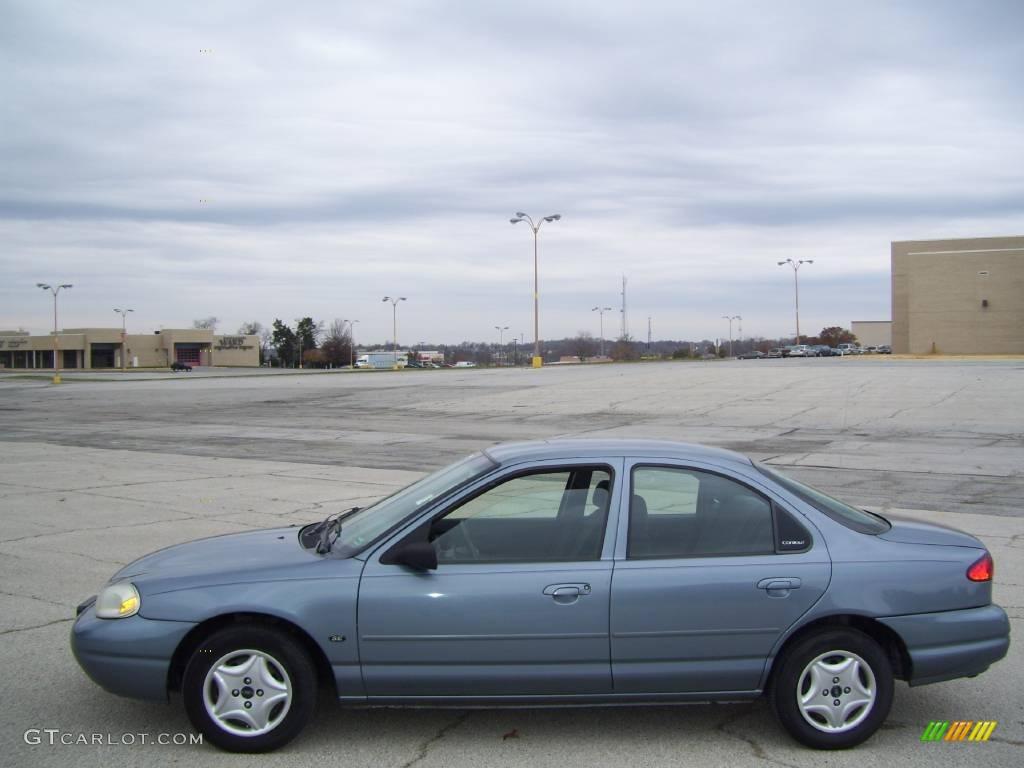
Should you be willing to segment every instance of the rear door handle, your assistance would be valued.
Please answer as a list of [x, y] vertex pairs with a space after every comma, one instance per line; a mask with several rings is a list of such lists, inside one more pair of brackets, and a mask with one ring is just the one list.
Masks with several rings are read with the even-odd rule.
[[776, 591], [796, 589], [801, 586], [801, 579], [794, 577], [772, 577], [763, 579], [756, 583], [757, 588], [769, 591]]

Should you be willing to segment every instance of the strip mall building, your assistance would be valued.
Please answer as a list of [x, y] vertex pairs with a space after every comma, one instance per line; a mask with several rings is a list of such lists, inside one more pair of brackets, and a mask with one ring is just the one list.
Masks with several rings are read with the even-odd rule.
[[[60, 365], [64, 369], [89, 369], [120, 368], [123, 343], [126, 367], [166, 367], [176, 361], [196, 366], [254, 367], [259, 365], [259, 341], [256, 335], [216, 335], [209, 329], [168, 329], [149, 334], [129, 334], [122, 338], [121, 328], [64, 329], [57, 337]], [[0, 368], [15, 369], [53, 368], [53, 335], [33, 336], [21, 331], [0, 331]]]

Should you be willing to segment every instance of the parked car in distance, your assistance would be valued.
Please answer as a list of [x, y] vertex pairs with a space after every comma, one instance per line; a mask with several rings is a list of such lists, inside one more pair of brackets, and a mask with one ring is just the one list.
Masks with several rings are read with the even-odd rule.
[[475, 368], [477, 363], [470, 361], [460, 361], [455, 363], [453, 367], [458, 368]]
[[800, 344], [798, 345], [792, 345], [786, 348], [783, 356], [790, 357], [816, 357], [818, 352], [810, 346], [805, 344]]
[[832, 347], [823, 343], [818, 345], [813, 345], [813, 349], [816, 351], [818, 357], [830, 357], [836, 354]]
[[780, 358], [784, 356], [784, 352], [783, 348], [771, 348], [766, 355], [767, 358]]
[[878, 354], [892, 354], [892, 350], [890, 345], [880, 345], [877, 349]]
[[767, 356], [763, 352], [756, 350], [750, 350], [752, 351], [745, 352], [737, 356], [739, 360], [740, 359], [761, 359]]
[[837, 346], [837, 348], [842, 355], [860, 354], [863, 352], [858, 345], [851, 343], [842, 343]]
[[993, 558], [976, 537], [935, 524], [864, 512], [734, 452], [663, 441], [591, 439], [493, 445], [368, 507], [330, 514], [320, 523], [218, 536], [162, 549], [120, 568], [95, 596], [80, 603], [70, 637], [75, 658], [93, 680], [114, 694], [159, 701], [178, 691], [189, 719], [210, 744], [238, 752], [264, 752], [282, 746], [304, 729], [321, 689], [352, 705], [472, 706], [646, 703], [770, 699], [777, 718], [792, 737], [811, 748], [848, 748], [870, 738], [888, 716], [896, 679], [915, 686], [977, 675], [1007, 655], [1010, 621], [992, 599]]
[[180, 361], [174, 361], [170, 366], [170, 370], [173, 372], [183, 371], [188, 372], [192, 372], [192, 366], [187, 364]]

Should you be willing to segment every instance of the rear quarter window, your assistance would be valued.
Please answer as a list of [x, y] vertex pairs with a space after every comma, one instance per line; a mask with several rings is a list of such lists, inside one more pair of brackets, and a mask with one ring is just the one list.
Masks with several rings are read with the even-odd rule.
[[755, 463], [754, 465], [758, 471], [831, 519], [854, 531], [872, 535], [877, 535], [888, 531], [891, 526], [884, 518], [856, 508], [838, 500], [812, 487], [799, 482], [761, 464]]

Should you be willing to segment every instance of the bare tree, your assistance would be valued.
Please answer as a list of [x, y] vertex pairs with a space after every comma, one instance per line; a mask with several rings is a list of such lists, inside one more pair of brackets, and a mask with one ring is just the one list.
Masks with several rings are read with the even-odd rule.
[[351, 357], [351, 336], [349, 328], [343, 320], [335, 319], [329, 326], [325, 334], [321, 347], [323, 354], [323, 362], [336, 366], [349, 364]]
[[629, 335], [619, 337], [612, 348], [611, 355], [614, 360], [637, 360], [640, 356], [637, 344]]
[[259, 321], [243, 322], [238, 331], [238, 335], [260, 335], [263, 330], [263, 326]]
[[219, 320], [216, 316], [210, 316], [206, 318], [193, 320], [193, 327], [196, 329], [208, 329], [215, 332], [216, 331]]
[[259, 332], [260, 358], [261, 365], [267, 361], [268, 357], [268, 352], [270, 348], [273, 335], [272, 331], [268, 328], [264, 328]]
[[573, 352], [582, 362], [594, 355], [594, 337], [589, 331], [580, 330], [576, 337], [572, 339], [571, 346]]

